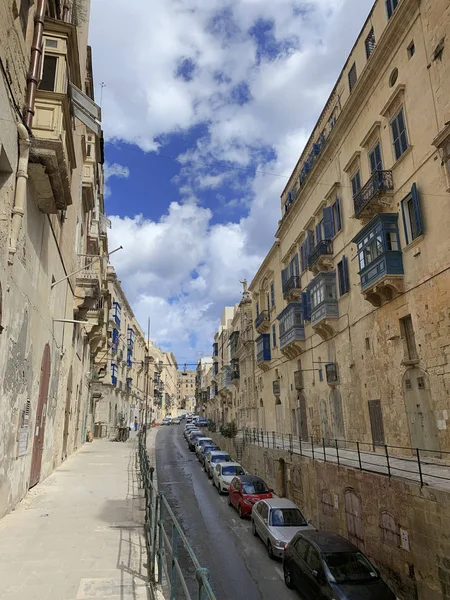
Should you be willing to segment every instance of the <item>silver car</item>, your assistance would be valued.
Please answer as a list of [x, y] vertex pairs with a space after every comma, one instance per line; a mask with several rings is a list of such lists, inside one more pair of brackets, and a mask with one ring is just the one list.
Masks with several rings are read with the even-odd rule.
[[197, 455], [198, 458], [198, 455], [199, 451], [202, 446], [209, 445], [213, 444], [213, 440], [211, 438], [207, 437], [198, 437], [195, 443], [195, 451]]
[[206, 472], [209, 478], [212, 478], [212, 473], [215, 465], [219, 462], [232, 462], [232, 458], [227, 452], [218, 450], [219, 451], [211, 451], [206, 455], [204, 463], [205, 472]]
[[261, 500], [253, 506], [251, 519], [253, 535], [260, 537], [267, 547], [269, 557], [273, 558], [277, 557], [282, 558], [284, 553], [284, 548], [291, 540], [297, 532], [304, 530], [315, 530], [316, 528], [312, 526], [310, 520], [307, 521], [298, 507], [291, 501], [285, 498], [276, 498]]
[[212, 471], [213, 484], [218, 490], [219, 494], [224, 493], [228, 493], [229, 486], [233, 478], [237, 475], [244, 475], [247, 473], [240, 464], [236, 462], [218, 462]]

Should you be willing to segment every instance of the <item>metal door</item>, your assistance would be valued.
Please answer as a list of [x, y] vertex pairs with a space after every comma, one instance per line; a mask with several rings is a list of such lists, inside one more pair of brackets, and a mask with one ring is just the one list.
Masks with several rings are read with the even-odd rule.
[[306, 441], [308, 440], [308, 432], [307, 415], [306, 398], [304, 394], [300, 393], [298, 396], [298, 410], [297, 408], [298, 416], [299, 428], [300, 434], [302, 439]]
[[364, 550], [364, 530], [361, 499], [360, 499], [353, 490], [346, 490], [345, 495], [345, 506], [347, 526], [348, 537], [351, 542], [357, 546], [360, 550]]
[[29, 486], [30, 488], [37, 484], [40, 478], [42, 458], [44, 445], [45, 429], [48, 396], [50, 376], [50, 351], [49, 344], [45, 345], [41, 366], [38, 402], [35, 421], [34, 432], [34, 438]]
[[384, 429], [382, 412], [380, 400], [369, 400], [368, 403], [369, 413], [371, 426], [373, 445], [376, 446], [383, 445], [385, 444]]
[[66, 395], [65, 418], [64, 422], [63, 439], [63, 444], [62, 455], [63, 461], [67, 456], [67, 450], [68, 444], [69, 430], [71, 411], [72, 384], [72, 367], [70, 367], [67, 383]]

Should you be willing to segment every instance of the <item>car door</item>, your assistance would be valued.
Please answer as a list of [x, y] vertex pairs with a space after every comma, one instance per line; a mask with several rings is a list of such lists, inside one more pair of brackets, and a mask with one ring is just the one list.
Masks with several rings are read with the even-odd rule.
[[292, 545], [292, 561], [290, 565], [292, 580], [295, 586], [302, 594], [305, 598], [309, 600], [309, 597], [305, 593], [305, 580], [306, 572], [305, 574], [306, 567], [305, 558], [308, 550], [309, 544], [306, 539], [302, 537], [298, 537]]
[[308, 600], [322, 600], [323, 596], [321, 592], [323, 571], [323, 566], [319, 551], [311, 544], [308, 544], [308, 550], [305, 559], [305, 563], [306, 567], [305, 571], [304, 584], [307, 591], [305, 595]]
[[262, 539], [266, 542], [268, 535], [268, 529], [269, 507], [265, 502], [261, 502], [262, 506], [260, 517], [259, 528], [258, 532]]
[[258, 534], [260, 535], [262, 518], [261, 513], [263, 509], [263, 502], [258, 502], [255, 506], [252, 511], [252, 516], [255, 526], [255, 528]]
[[219, 463], [213, 470], [213, 482], [220, 488], [221, 465]]
[[231, 503], [237, 508], [239, 498], [240, 490], [240, 481], [236, 478], [232, 481], [232, 485], [230, 487], [232, 491], [231, 498]]

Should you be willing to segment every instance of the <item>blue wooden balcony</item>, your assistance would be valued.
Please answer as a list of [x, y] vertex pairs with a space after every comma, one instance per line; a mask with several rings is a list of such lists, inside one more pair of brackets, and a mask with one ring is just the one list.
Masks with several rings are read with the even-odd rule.
[[311, 324], [316, 332], [324, 339], [331, 337], [335, 332], [333, 321], [337, 320], [339, 316], [339, 311], [336, 286], [336, 271], [322, 272], [317, 275], [308, 287], [311, 299]]
[[259, 336], [256, 340], [257, 348], [257, 364], [265, 370], [268, 366], [271, 360], [270, 338], [270, 334], [264, 334]]
[[255, 320], [255, 326], [256, 330], [260, 333], [264, 332], [268, 330], [270, 326], [270, 318], [269, 314], [267, 310], [263, 311], [261, 311], [258, 315]]
[[305, 339], [305, 332], [303, 320], [303, 310], [301, 302], [292, 302], [278, 315], [279, 327], [279, 336], [280, 350], [289, 358], [294, 358], [304, 350], [303, 343]]

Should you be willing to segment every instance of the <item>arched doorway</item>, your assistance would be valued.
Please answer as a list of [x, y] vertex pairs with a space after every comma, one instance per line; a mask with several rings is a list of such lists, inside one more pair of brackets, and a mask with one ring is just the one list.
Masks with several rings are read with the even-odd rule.
[[65, 460], [67, 457], [67, 450], [68, 444], [69, 430], [71, 411], [72, 387], [72, 366], [70, 366], [68, 378], [67, 382], [66, 395], [65, 417], [64, 422], [63, 437], [62, 460]]
[[49, 344], [45, 344], [41, 365], [38, 401], [34, 429], [34, 438], [29, 485], [30, 488], [37, 484], [40, 479], [42, 458], [44, 446], [46, 417], [50, 376], [50, 349]]
[[297, 411], [298, 425], [298, 429], [300, 433], [302, 440], [308, 441], [308, 428], [307, 417], [306, 396], [302, 392], [298, 394], [298, 406]]
[[402, 386], [410, 437], [410, 443], [413, 448], [417, 448], [425, 450], [433, 450], [429, 454], [436, 457], [439, 450], [438, 432], [435, 417], [432, 410], [432, 402], [431, 398], [429, 377], [421, 368], [410, 368], [404, 374]]
[[340, 392], [336, 389], [332, 389], [329, 396], [331, 419], [332, 435], [334, 439], [339, 440], [345, 440], [345, 433], [343, 413], [342, 401]]
[[351, 542], [357, 546], [360, 550], [364, 550], [364, 533], [363, 516], [361, 500], [352, 488], [345, 491], [345, 505], [347, 528], [348, 537]]

